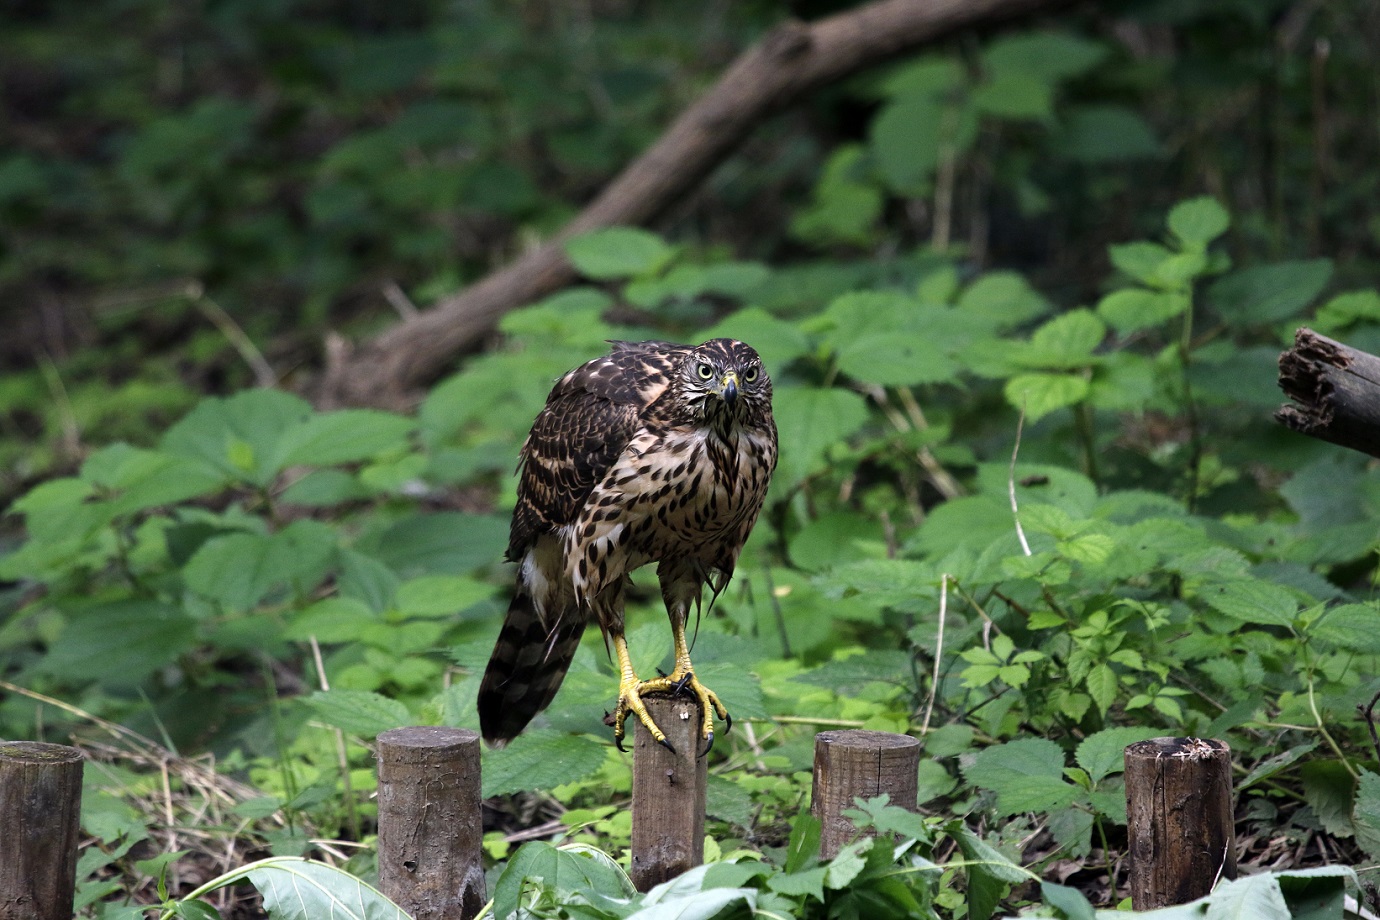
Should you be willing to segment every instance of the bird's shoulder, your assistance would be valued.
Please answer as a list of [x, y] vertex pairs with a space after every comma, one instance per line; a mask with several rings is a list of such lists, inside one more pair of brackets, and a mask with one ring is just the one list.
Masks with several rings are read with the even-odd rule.
[[541, 533], [550, 532], [575, 520], [594, 487], [614, 465], [642, 426], [643, 414], [670, 386], [673, 370], [688, 347], [664, 342], [612, 342], [611, 352], [573, 369], [556, 381], [523, 446], [518, 501], [510, 534], [509, 557], [517, 560]]

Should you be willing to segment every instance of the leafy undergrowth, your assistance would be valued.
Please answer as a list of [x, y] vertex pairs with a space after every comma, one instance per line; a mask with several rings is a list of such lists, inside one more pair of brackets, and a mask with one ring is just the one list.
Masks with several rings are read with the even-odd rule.
[[[116, 443], [91, 453], [76, 475], [44, 482], [15, 502], [28, 538], [0, 561], [0, 576], [23, 585], [0, 631], [6, 673], [0, 735], [75, 740], [89, 750], [80, 891], [84, 916], [125, 916], [159, 900], [158, 877], [177, 896], [261, 858], [312, 855], [369, 880], [374, 816], [372, 737], [403, 724], [475, 725], [474, 696], [512, 576], [498, 560], [513, 499], [512, 458], [553, 377], [619, 338], [737, 336], [757, 346], [773, 377], [783, 456], [765, 512], [729, 589], [700, 624], [695, 652], [700, 676], [730, 704], [736, 724], [710, 757], [710, 866], [659, 897], [709, 885], [727, 910], [848, 916], [842, 900], [882, 897], [892, 914], [985, 917], [1040, 901], [1076, 917], [1125, 899], [1123, 746], [1158, 734], [1226, 738], [1234, 750], [1241, 865], [1269, 871], [1370, 863], [1380, 857], [1380, 779], [1365, 708], [1378, 693], [1374, 545], [1380, 514], [1380, 474], [1358, 457], [1272, 428], [1274, 357], [1301, 319], [1365, 348], [1380, 294], [1348, 291], [1317, 303], [1331, 276], [1326, 259], [1234, 269], [1212, 244], [1230, 225], [1219, 204], [1203, 197], [1175, 207], [1160, 238], [1112, 247], [1113, 275], [1095, 306], [1061, 310], [1011, 272], [969, 277], [934, 255], [811, 271], [703, 259], [640, 231], [614, 230], [572, 243], [571, 256], [592, 283], [506, 317], [503, 344], [435, 387], [413, 416], [370, 410], [314, 411], [297, 397], [265, 388], [202, 401], [148, 448]], [[596, 635], [578, 653], [560, 696], [535, 727], [482, 762], [494, 913], [503, 918], [523, 860], [594, 859], [523, 841], [581, 844], [627, 862], [629, 767], [601, 723], [616, 682]], [[814, 732], [842, 726], [908, 732], [923, 739], [918, 818], [885, 809], [896, 846], [862, 842], [826, 866], [812, 862], [807, 801]], [[641, 671], [667, 664], [670, 634], [653, 590], [631, 591], [629, 645]], [[611, 325], [604, 317], [616, 302], [642, 308], [647, 326]], [[251, 916], [255, 907], [220, 889], [222, 916]], [[529, 892], [555, 916], [566, 896], [549, 885]], [[737, 304], [716, 320], [708, 302]]]

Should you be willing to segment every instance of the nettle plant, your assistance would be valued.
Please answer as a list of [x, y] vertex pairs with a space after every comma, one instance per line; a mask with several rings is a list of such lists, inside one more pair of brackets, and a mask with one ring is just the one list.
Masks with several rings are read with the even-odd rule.
[[[1209, 198], [1176, 206], [1161, 240], [1111, 247], [1115, 275], [1094, 307], [1060, 311], [1014, 272], [968, 276], [933, 254], [866, 263], [815, 262], [792, 269], [700, 258], [640, 230], [610, 229], [572, 242], [570, 256], [591, 283], [505, 317], [502, 344], [436, 386], [412, 416], [369, 410], [316, 411], [297, 397], [266, 389], [204, 400], [151, 446], [111, 445], [92, 452], [76, 475], [45, 482], [14, 503], [28, 536], [0, 561], [0, 577], [27, 585], [0, 630], [0, 659], [12, 692], [0, 704], [0, 734], [35, 735], [34, 693], [66, 701], [74, 712], [41, 706], [47, 732], [108, 718], [182, 749], [210, 749], [251, 780], [237, 812], [247, 819], [283, 818], [252, 831], [279, 854], [306, 852], [310, 828], [360, 838], [367, 830], [373, 777], [367, 742], [380, 730], [414, 722], [475, 726], [474, 695], [510, 579], [500, 567], [518, 445], [554, 377], [620, 338], [744, 338], [760, 351], [774, 379], [782, 458], [764, 514], [732, 585], [701, 624], [696, 659], [741, 724], [712, 755], [709, 804], [717, 854], [784, 850], [762, 884], [800, 910], [894, 873], [920, 841], [948, 835], [968, 863], [1010, 866], [927, 887], [919, 904], [989, 916], [1008, 887], [1028, 880], [1020, 847], [1047, 830], [1040, 857], [1109, 855], [1124, 816], [1120, 749], [1159, 733], [1228, 737], [1251, 771], [1240, 786], [1258, 820], [1322, 827], [1380, 856], [1380, 784], [1355, 707], [1375, 694], [1380, 639], [1370, 594], [1380, 481], [1360, 460], [1271, 427], [1275, 354], [1331, 278], [1325, 259], [1234, 269], [1212, 244], [1229, 228], [1226, 212]], [[543, 721], [503, 750], [484, 753], [484, 792], [491, 797], [538, 790], [570, 841], [625, 852], [628, 765], [609, 745], [601, 715], [614, 686], [598, 638], [591, 635]], [[926, 807], [969, 822], [899, 828], [911, 849], [856, 849], [844, 868], [792, 861], [807, 800], [812, 732], [823, 725], [917, 732], [926, 739], [919, 784]], [[93, 781], [90, 813], [107, 862], [120, 860], [150, 823], [115, 807], [138, 778], [108, 770]], [[1365, 324], [1380, 319], [1380, 295], [1345, 292], [1319, 307], [1313, 325], [1365, 345]], [[652, 670], [665, 650], [663, 622], [650, 594], [633, 593], [629, 643], [640, 668]], [[752, 888], [757, 857], [738, 856], [696, 883]], [[604, 319], [617, 302], [639, 308], [651, 326], [614, 325]], [[533, 860], [494, 833], [487, 844], [494, 859]]]

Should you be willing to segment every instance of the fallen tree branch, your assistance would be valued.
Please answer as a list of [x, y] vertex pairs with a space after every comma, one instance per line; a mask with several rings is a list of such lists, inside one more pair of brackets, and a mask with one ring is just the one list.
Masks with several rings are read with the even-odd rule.
[[1281, 354], [1279, 361], [1279, 386], [1296, 404], [1282, 405], [1274, 414], [1275, 420], [1299, 433], [1380, 457], [1380, 358], [1355, 349], [1306, 328], [1296, 331], [1294, 347]]
[[575, 281], [577, 274], [564, 255], [563, 242], [581, 233], [614, 225], [643, 225], [653, 220], [704, 179], [765, 117], [786, 107], [813, 90], [959, 30], [1064, 5], [1069, 0], [882, 0], [812, 23], [787, 22], [740, 55], [716, 84], [677, 118], [667, 131], [554, 237], [516, 261], [354, 348], [337, 336], [327, 343], [327, 366], [317, 388], [316, 402], [323, 407], [346, 404], [400, 407], [411, 401], [412, 391], [438, 377], [461, 351], [489, 332], [503, 313], [547, 295]]

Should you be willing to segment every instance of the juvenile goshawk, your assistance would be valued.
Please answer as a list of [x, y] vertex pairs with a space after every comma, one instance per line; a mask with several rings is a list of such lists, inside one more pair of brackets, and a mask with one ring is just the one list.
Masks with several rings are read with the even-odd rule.
[[[690, 608], [698, 608], [706, 582], [716, 595], [726, 586], [764, 500], [777, 457], [777, 434], [771, 411], [772, 385], [756, 351], [742, 342], [721, 337], [695, 347], [664, 342], [612, 342], [612, 352], [570, 371], [556, 382], [520, 453], [520, 481], [506, 558], [519, 564], [516, 590], [482, 682], [477, 700], [483, 736], [497, 746], [516, 736], [555, 697], [587, 623], [595, 619], [613, 648], [620, 674], [619, 695], [613, 719], [615, 739], [621, 750], [626, 716], [634, 713], [660, 743], [669, 745], [641, 702], [643, 693], [689, 690], [698, 698], [703, 712], [702, 739], [713, 745], [712, 713], [732, 724], [722, 702], [694, 676], [685, 631]], [[624, 588], [632, 571], [654, 561], [673, 633], [675, 665], [670, 675], [643, 682], [635, 673], [624, 637]]]

